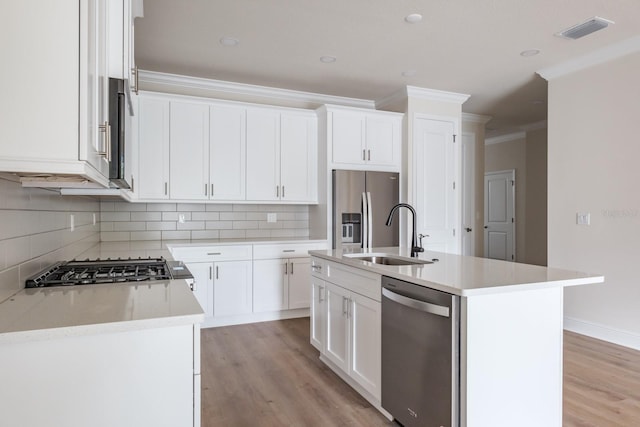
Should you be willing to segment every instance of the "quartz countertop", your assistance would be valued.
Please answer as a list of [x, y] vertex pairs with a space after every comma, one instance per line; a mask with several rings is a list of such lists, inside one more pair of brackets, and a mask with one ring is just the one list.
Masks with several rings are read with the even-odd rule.
[[359, 253], [382, 254], [410, 257], [409, 248], [387, 247], [368, 250], [356, 249], [345, 252], [337, 250], [325, 250], [309, 251], [313, 256], [399, 279], [452, 294], [463, 296], [470, 296], [522, 291], [545, 288], [572, 286], [604, 282], [604, 276], [600, 275], [505, 261], [428, 251], [419, 254], [417, 259], [428, 260], [439, 260], [429, 264], [402, 266], [382, 265], [351, 258], [349, 254]]

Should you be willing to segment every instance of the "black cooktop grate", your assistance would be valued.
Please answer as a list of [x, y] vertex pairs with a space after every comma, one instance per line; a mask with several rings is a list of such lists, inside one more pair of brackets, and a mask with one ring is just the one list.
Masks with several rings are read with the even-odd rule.
[[108, 259], [104, 260], [98, 259], [92, 260], [61, 262], [55, 264], [28, 279], [24, 285], [28, 288], [39, 287], [66, 286], [90, 284], [146, 281], [155, 280], [167, 280], [172, 278], [166, 262], [164, 258], [144, 258], [142, 259]]

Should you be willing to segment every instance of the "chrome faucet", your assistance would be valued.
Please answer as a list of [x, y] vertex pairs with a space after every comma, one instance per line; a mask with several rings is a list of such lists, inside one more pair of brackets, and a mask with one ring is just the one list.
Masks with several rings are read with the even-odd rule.
[[416, 212], [414, 208], [410, 205], [405, 203], [399, 203], [394, 206], [391, 210], [388, 217], [386, 222], [386, 226], [391, 226], [393, 218], [395, 211], [402, 207], [409, 209], [412, 214], [412, 223], [413, 227], [412, 234], [411, 253], [411, 257], [417, 257], [417, 252], [425, 252], [421, 245], [417, 245], [416, 219]]

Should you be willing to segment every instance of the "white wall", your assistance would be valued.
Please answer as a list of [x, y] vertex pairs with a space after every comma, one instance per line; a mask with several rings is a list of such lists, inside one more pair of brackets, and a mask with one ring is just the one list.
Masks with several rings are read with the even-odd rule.
[[[99, 222], [93, 224], [93, 213], [99, 221], [100, 204], [92, 198], [74, 196], [62, 197], [56, 192], [33, 188], [25, 190], [19, 183], [0, 178], [0, 302], [23, 286], [25, 279], [54, 262], [71, 259], [88, 249], [99, 241]], [[70, 215], [74, 215], [74, 232], [70, 228]]]
[[[640, 67], [640, 53], [634, 53], [618, 59], [554, 79], [549, 80], [548, 141], [548, 258], [550, 266], [605, 274], [605, 284], [600, 284], [567, 288], [565, 292], [565, 305], [566, 327], [608, 340], [640, 348], [640, 286], [637, 267], [640, 259], [640, 197], [637, 189], [640, 184], [640, 137], [638, 133], [638, 123], [640, 119], [640, 84], [638, 78]], [[576, 225], [576, 212], [591, 213], [591, 226]]]

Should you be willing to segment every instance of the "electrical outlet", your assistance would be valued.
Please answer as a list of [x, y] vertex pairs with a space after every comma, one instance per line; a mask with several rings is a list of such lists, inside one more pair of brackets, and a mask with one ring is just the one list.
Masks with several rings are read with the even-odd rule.
[[185, 214], [181, 213], [178, 216], [178, 222], [181, 223], [185, 223]]
[[576, 216], [576, 224], [581, 225], [590, 225], [590, 213], [577, 213]]
[[277, 214], [275, 213], [268, 213], [267, 216], [267, 222], [270, 223], [276, 223], [277, 221]]
[[70, 214], [70, 231], [72, 231], [72, 233], [75, 229], [75, 216], [74, 214]]

